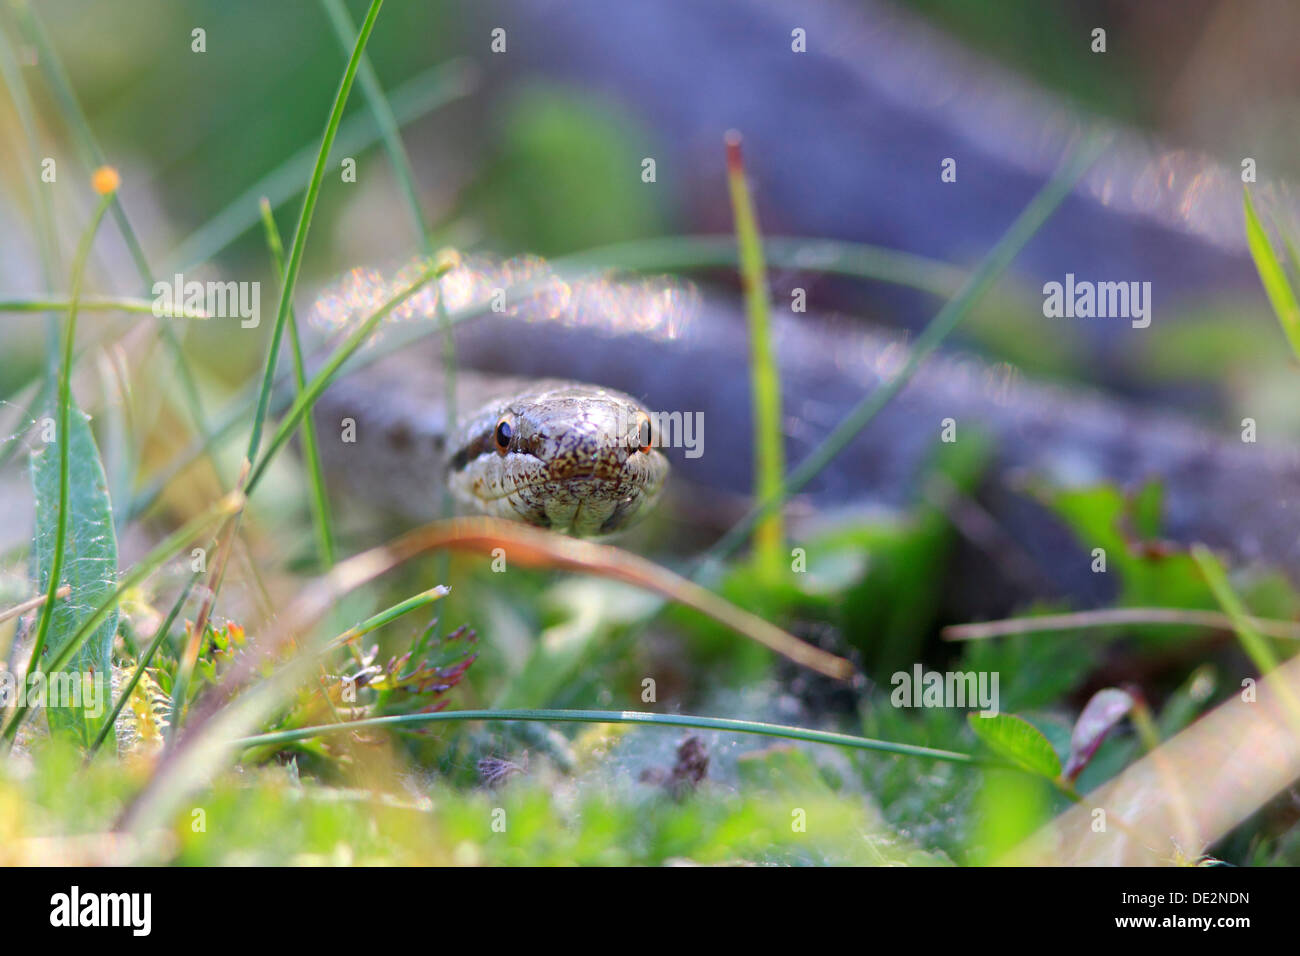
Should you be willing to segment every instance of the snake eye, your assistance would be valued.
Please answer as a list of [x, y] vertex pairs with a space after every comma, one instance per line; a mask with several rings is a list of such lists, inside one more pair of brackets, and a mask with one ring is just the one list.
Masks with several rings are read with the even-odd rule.
[[644, 413], [638, 413], [639, 423], [637, 435], [637, 440], [639, 444], [639, 451], [647, 454], [651, 451], [652, 441], [652, 432], [650, 418]]
[[494, 439], [496, 448], [502, 455], [506, 454], [513, 435], [513, 431], [508, 420], [503, 419], [498, 422], [494, 432]]

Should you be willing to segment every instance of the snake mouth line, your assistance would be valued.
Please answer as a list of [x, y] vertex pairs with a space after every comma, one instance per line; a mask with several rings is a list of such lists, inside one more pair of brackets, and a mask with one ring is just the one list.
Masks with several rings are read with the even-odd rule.
[[579, 475], [571, 475], [560, 478], [546, 477], [534, 479], [517, 485], [510, 490], [505, 492], [492, 494], [482, 494], [471, 492], [474, 498], [480, 501], [498, 501], [531, 489], [546, 485], [564, 484], [573, 481], [594, 480], [616, 482], [621, 479], [616, 478], [600, 479], [592, 472]]

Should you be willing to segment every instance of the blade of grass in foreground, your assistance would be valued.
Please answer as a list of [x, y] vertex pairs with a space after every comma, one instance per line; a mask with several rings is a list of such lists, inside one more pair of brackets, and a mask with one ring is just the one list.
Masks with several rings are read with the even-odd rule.
[[972, 765], [986, 765], [991, 763], [974, 755], [845, 734], [755, 721], [699, 716], [626, 711], [520, 709], [516, 710], [470, 710], [388, 716], [290, 730], [247, 737], [234, 741], [241, 748], [283, 744], [327, 734], [379, 727], [417, 726], [434, 722], [480, 720], [602, 723], [678, 727], [758, 735]]
[[428, 606], [444, 598], [450, 593], [450, 589], [443, 585], [437, 585], [432, 588], [414, 595], [362, 621], [335, 637], [326, 645], [327, 649], [350, 643], [411, 612]]
[[[1191, 549], [1192, 556], [1219, 604], [1232, 620], [1235, 631], [1243, 648], [1263, 677], [1277, 667], [1279, 661], [1267, 641], [1256, 628], [1230, 583], [1222, 566], [1209, 548], [1199, 544]], [[1279, 684], [1279, 693], [1297, 727], [1300, 728], [1300, 700], [1283, 684]]]
[[[39, 616], [26, 673], [30, 676], [42, 673], [42, 658], [54, 614], [57, 593], [61, 586], [69, 517], [71, 438], [71, 377], [77, 317], [77, 307], [90, 247], [112, 199], [113, 188], [102, 194], [92, 218], [79, 243], [73, 263], [71, 301], [64, 333], [56, 402], [57, 425], [55, 434], [58, 446], [58, 507], [55, 519], [54, 540], [48, 570], [47, 595]], [[9, 728], [16, 734], [18, 718], [16, 714]], [[51, 667], [48, 673], [57, 673], [60, 668]]]
[[383, 0], [372, 0], [338, 89], [301, 207], [281, 285], [281, 293], [247, 455], [248, 462], [253, 461], [259, 449], [262, 428], [269, 404], [271, 390], [276, 370], [279, 347], [291, 306], [309, 231], [330, 151], [338, 129], [365, 46], [372, 31]]
[[[1018, 617], [1000, 620], [945, 626], [941, 634], [944, 641], [972, 641], [1019, 634], [1029, 634], [1136, 625], [1143, 626], [1155, 625], [1188, 626], [1230, 631], [1235, 627], [1233, 618], [1225, 613], [1182, 608], [1146, 607], [1124, 607]], [[1300, 640], [1300, 622], [1250, 617], [1248, 622], [1261, 633], [1281, 639]]]
[[158, 649], [167, 637], [174, 623], [202, 572], [196, 571], [191, 573], [182, 591], [176, 600], [145, 651], [139, 658], [131, 677], [123, 686], [116, 700], [96, 738], [88, 749], [85, 759], [86, 764], [91, 761], [115, 726], [122, 709], [131, 696]]
[[[763, 236], [763, 249], [770, 267], [878, 281], [913, 288], [944, 298], [957, 295], [968, 276], [968, 271], [939, 260], [869, 244], [832, 239], [783, 236]], [[628, 241], [602, 246], [551, 261], [557, 271], [600, 271], [612, 268], [640, 272], [676, 272], [695, 269], [739, 267], [739, 254], [734, 234], [673, 236]]]
[[733, 631], [768, 648], [795, 663], [832, 678], [848, 680], [854, 672], [850, 662], [799, 639], [758, 616], [731, 603], [659, 565], [616, 547], [558, 535], [520, 523], [480, 517], [435, 522], [402, 537], [389, 547], [404, 559], [416, 553], [442, 548], [457, 548], [491, 553], [494, 548], [504, 548], [513, 564], [529, 567], [555, 568], [598, 575], [638, 587], [707, 615]]
[[[207, 319], [208, 315], [201, 310], [193, 309], [174, 310], [155, 306], [154, 302], [140, 298], [99, 296], [80, 299], [78, 308], [80, 312], [99, 311], [119, 311], [133, 313], [154, 314], [156, 308], [162, 317]], [[47, 297], [0, 300], [0, 313], [10, 312], [23, 313], [53, 311], [66, 312], [70, 306], [69, 298]]]
[[[288, 260], [281, 283], [281, 292], [247, 450], [237, 484], [237, 492], [250, 494], [254, 485], [252, 463], [257, 455], [277, 370], [280, 343], [292, 309], [292, 298], [329, 153], [336, 136], [365, 45], [372, 31], [383, 0], [372, 0], [335, 97], [301, 207]], [[184, 716], [189, 683], [196, 665], [203, 634], [217, 600], [235, 538], [238, 534], [243, 513], [242, 509], [232, 515], [223, 537], [204, 600], [181, 658], [173, 691], [171, 717], [166, 736], [168, 747], [173, 743]]]
[[[410, 161], [401, 138], [400, 128], [368, 56], [363, 56], [359, 71], [362, 91], [380, 132], [424, 255], [428, 259], [435, 255], [428, 223], [421, 208]], [[445, 416], [448, 433], [454, 433], [458, 421], [455, 349], [450, 320], [446, 312], [444, 295], [438, 294], [436, 302], [436, 316], [442, 335], [442, 348]], [[353, 41], [355, 28], [342, 0], [322, 0], [340, 44], [345, 51]], [[450, 517], [454, 509], [450, 488], [444, 482], [440, 502], [439, 517]], [[435, 579], [446, 580], [450, 565], [446, 554], [439, 554], [435, 560]], [[436, 619], [432, 628], [423, 632], [414, 649], [416, 655], [422, 652], [427, 639], [436, 638], [440, 624]]]
[[[434, 251], [431, 243], [429, 227], [420, 206], [410, 161], [401, 139], [399, 126], [368, 56], [363, 53], [359, 69], [362, 92], [382, 138], [425, 257], [432, 257]], [[356, 42], [356, 29], [342, 0], [321, 0], [345, 54]]]
[[1300, 303], [1288, 277], [1283, 263], [1274, 248], [1254, 206], [1250, 191], [1243, 190], [1243, 205], [1248, 246], [1268, 298], [1294, 354], [1300, 360]]
[[725, 534], [701, 559], [692, 577], [696, 579], [712, 574], [717, 562], [734, 552], [748, 537], [758, 523], [804, 487], [905, 387], [917, 370], [960, 323], [1067, 196], [1102, 151], [1108, 140], [1094, 133], [1066, 158], [1058, 172], [1024, 209], [964, 285], [960, 293], [944, 306], [917, 339], [902, 369], [861, 400], [814, 451], [789, 475], [780, 493], [761, 502]]
[[[334, 563], [334, 541], [330, 511], [316, 437], [315, 424], [309, 414], [303, 420], [300, 432], [303, 455], [307, 467], [311, 488], [310, 502], [313, 525], [316, 534], [321, 565], [327, 571]], [[278, 283], [283, 284], [284, 257], [282, 244], [269, 201], [263, 198], [260, 205], [275, 277]], [[302, 393], [306, 384], [304, 360], [296, 316], [291, 308], [288, 320], [295, 382], [298, 396]]]
[[[116, 606], [125, 593], [138, 585], [178, 551], [206, 530], [243, 507], [243, 496], [233, 492], [214, 504], [208, 511], [192, 520], [168, 537], [141, 560], [122, 578], [113, 594], [93, 613], [55, 656], [47, 670], [53, 672], [64, 667], [85, 641]], [[24, 697], [20, 702], [4, 732], [4, 738], [12, 742], [29, 709], [27, 701]]]
[[183, 799], [229, 763], [239, 749], [235, 743], [272, 715], [315, 669], [321, 653], [335, 643], [315, 636], [301, 643], [297, 640], [348, 593], [421, 554], [447, 547], [491, 553], [494, 548], [505, 547], [515, 565], [556, 568], [600, 575], [641, 587], [700, 610], [731, 628], [790, 657], [794, 661], [831, 676], [846, 677], [853, 671], [848, 662], [803, 642], [750, 613], [640, 557], [608, 546], [564, 537], [513, 522], [485, 517], [432, 522], [386, 545], [355, 555], [300, 588], [292, 604], [277, 618], [261, 645], [267, 655], [293, 643], [297, 650], [265, 678], [243, 691], [260, 673], [264, 658], [252, 654], [239, 661], [198, 711], [184, 739], [166, 753], [156, 771], [120, 819], [120, 827], [138, 832], [171, 817]]

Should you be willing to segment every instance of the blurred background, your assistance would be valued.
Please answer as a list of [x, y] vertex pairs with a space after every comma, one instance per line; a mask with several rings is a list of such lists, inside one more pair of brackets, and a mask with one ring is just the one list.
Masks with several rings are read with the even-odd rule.
[[[369, 47], [370, 60], [401, 124], [424, 212], [438, 244], [555, 256], [619, 241], [731, 229], [722, 165], [722, 131], [740, 128], [765, 232], [865, 241], [967, 267], [987, 252], [1091, 115], [1121, 124], [1121, 144], [1036, 239], [1015, 268], [1028, 289], [1065, 273], [1154, 281], [1158, 318], [1151, 334], [985, 314], [966, 331], [966, 343], [1048, 375], [1089, 381], [1133, 393], [1170, 390], [1212, 415], [1241, 388], [1267, 396], [1274, 337], [1255, 342], [1239, 333], [1265, 311], [1241, 238], [1239, 163], [1253, 157], [1262, 184], [1285, 194], [1284, 180], [1298, 170], [1294, 122], [1300, 67], [1291, 45], [1300, 10], [1284, 0], [1037, 3], [1032, 0], [784, 3], [755, 0], [608, 4], [596, 2], [394, 2], [386, 4]], [[201, 278], [269, 278], [255, 199], [270, 194], [289, 233], [303, 175], [285, 173], [292, 157], [313, 153], [346, 53], [320, 4], [143, 0], [89, 5], [51, 0], [38, 9], [102, 151], [123, 173], [122, 197], [155, 274], [183, 268]], [[403, 261], [419, 249], [418, 234], [358, 94], [336, 154], [359, 159], [355, 185], [327, 176], [307, 254], [301, 298], [351, 266]], [[0, 102], [0, 287], [13, 295], [44, 291], [26, 144], [12, 96]], [[84, 183], [83, 149], [39, 71], [39, 48], [15, 28], [9, 55], [33, 100], [42, 156], [55, 157], [64, 184]], [[915, 330], [937, 304], [925, 294], [824, 279], [812, 283], [810, 306]], [[241, 379], [264, 352], [257, 338], [194, 328], [189, 344], [200, 365], [217, 378]], [[97, 249], [96, 287], [128, 295], [143, 291], [116, 229], [107, 229]], [[6, 394], [32, 374], [41, 343], [5, 320], [0, 387]], [[50, 190], [64, 267], [91, 200], [87, 190]], [[958, 158], [959, 187], [939, 183], [939, 160]], [[658, 179], [650, 189], [640, 181], [640, 160], [655, 157]], [[794, 28], [806, 30], [807, 54], [791, 55]], [[1091, 52], [1091, 30], [1107, 30], [1106, 53]], [[8, 3], [3, 16], [17, 28], [24, 3]], [[505, 53], [491, 52], [492, 30], [505, 30]], [[206, 53], [190, 50], [196, 28], [205, 30]], [[774, 270], [778, 287], [797, 278]], [[365, 6], [349, 2], [354, 24]]]
[[[330, 282], [356, 266], [393, 269], [424, 249], [449, 246], [503, 256], [603, 253], [605, 262], [645, 265], [646, 241], [718, 234], [728, 246], [733, 223], [724, 175], [723, 132], [738, 128], [764, 234], [864, 242], [914, 257], [916, 285], [844, 279], [779, 258], [769, 271], [776, 303], [806, 287], [810, 313], [908, 336], [916, 334], [1012, 222], [1088, 129], [1107, 128], [1114, 143], [948, 344], [1069, 388], [1102, 389], [1126, 402], [1179, 411], [1231, 435], [1246, 414], [1260, 422], [1263, 442], [1287, 442], [1300, 431], [1290, 362], [1245, 245], [1241, 214], [1242, 161], [1251, 161], [1259, 203], [1276, 220], [1294, 226], [1295, 115], [1300, 69], [1290, 47], [1300, 10], [1283, 0], [1046, 4], [1017, 0], [971, 5], [945, 0], [827, 0], [813, 5], [754, 0], [387, 2], [367, 49], [413, 167], [417, 222], [364, 97], [365, 73], [350, 99], [323, 184], [296, 296], [300, 317]], [[0, 6], [6, 97], [0, 97], [0, 299], [66, 290], [72, 250], [94, 203], [86, 175], [101, 157], [122, 171], [121, 201], [139, 245], [134, 247], [111, 217], [94, 245], [87, 291], [152, 298], [147, 276], [261, 282], [263, 317], [273, 317], [276, 296], [257, 201], [269, 197], [287, 244], [335, 88], [365, 6], [358, 2], [219, 3], [215, 2], [11, 3]], [[126, 364], [160, 373], [133, 380], [134, 401], [157, 420], [122, 425], [144, 437], [137, 462], [102, 435], [115, 500], [124, 500], [185, 447], [197, 410], [213, 415], [263, 364], [271, 321], [237, 336], [221, 323], [188, 322], [178, 328], [197, 392], [164, 375], [160, 341], [138, 317], [103, 312], [82, 329], [88, 341], [119, 341]], [[1085, 279], [1151, 282], [1153, 324], [1141, 330], [1122, 320], [1044, 319], [1041, 286], [1069, 273]], [[36, 316], [6, 315], [0, 325], [0, 393], [16, 410], [41, 371], [49, 334]], [[201, 473], [167, 490], [169, 504], [186, 511], [227, 485], [239, 461], [232, 443], [223, 479]], [[270, 484], [256, 507], [273, 527], [286, 507], [301, 514], [300, 475]], [[739, 297], [735, 268], [691, 268], [690, 279], [727, 300]], [[20, 477], [5, 498], [13, 543], [24, 540], [30, 511]], [[56, 183], [34, 183], [46, 159], [55, 162]], [[956, 160], [956, 183], [940, 181], [945, 158]], [[647, 156], [656, 163], [653, 183], [641, 177]], [[356, 161], [355, 182], [340, 173], [347, 159]]]

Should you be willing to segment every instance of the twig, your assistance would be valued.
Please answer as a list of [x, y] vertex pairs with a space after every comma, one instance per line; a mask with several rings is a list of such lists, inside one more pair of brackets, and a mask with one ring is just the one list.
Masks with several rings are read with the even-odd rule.
[[[1135, 607], [1105, 609], [1009, 619], [949, 626], [943, 629], [942, 638], [947, 641], [977, 640], [1016, 634], [1123, 625], [1188, 625], [1228, 631], [1233, 630], [1233, 621], [1227, 614], [1211, 611], [1170, 608], [1151, 608]], [[1270, 637], [1300, 640], [1300, 623], [1273, 619], [1248, 618], [1257, 630]]]

